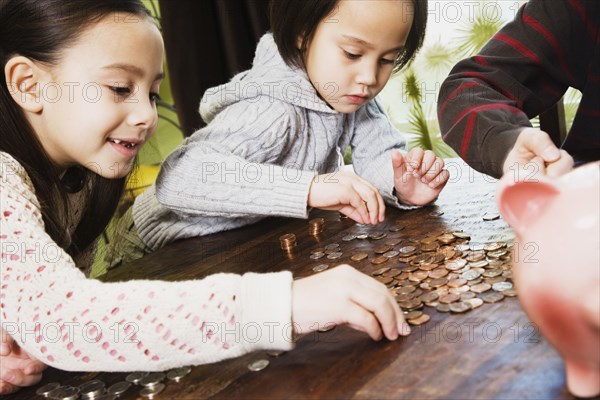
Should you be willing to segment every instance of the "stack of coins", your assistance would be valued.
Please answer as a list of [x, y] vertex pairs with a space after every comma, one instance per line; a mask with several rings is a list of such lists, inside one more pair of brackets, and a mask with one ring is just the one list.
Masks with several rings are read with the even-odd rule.
[[99, 397], [105, 393], [105, 385], [103, 381], [97, 380], [91, 380], [79, 386], [79, 393], [82, 399], [93, 399]]
[[322, 218], [316, 218], [309, 221], [309, 234], [313, 236], [318, 236], [323, 230], [325, 220]]
[[297, 246], [296, 238], [295, 234], [289, 233], [281, 236], [279, 237], [280, 241], [281, 249], [289, 251], [290, 250]]

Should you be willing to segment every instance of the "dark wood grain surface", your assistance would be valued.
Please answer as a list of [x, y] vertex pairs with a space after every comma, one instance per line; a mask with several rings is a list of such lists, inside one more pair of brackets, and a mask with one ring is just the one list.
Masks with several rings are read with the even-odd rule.
[[[214, 364], [194, 367], [191, 374], [178, 383], [169, 382], [165, 391], [155, 398], [161, 399], [244, 398], [318, 398], [503, 399], [572, 399], [565, 387], [564, 366], [557, 352], [549, 346], [521, 309], [517, 298], [507, 298], [500, 303], [488, 304], [465, 314], [438, 313], [435, 309], [425, 308], [432, 320], [421, 326], [413, 327], [411, 335], [393, 342], [385, 340], [374, 342], [365, 335], [345, 327], [338, 327], [329, 332], [310, 334], [301, 338], [293, 351], [273, 358], [261, 352]], [[313, 212], [310, 217], [319, 216], [326, 218], [325, 231], [317, 238], [309, 236], [307, 220], [269, 219], [243, 229], [177, 242], [147, 257], [108, 273], [102, 280], [118, 281], [142, 278], [173, 280], [200, 278], [218, 272], [243, 273], [247, 271], [264, 272], [289, 269], [298, 277], [313, 275], [312, 267], [323, 262], [309, 259], [310, 250], [328, 243], [340, 243], [345, 255], [335, 263], [349, 263], [368, 274], [378, 268], [367, 260], [355, 263], [348, 258], [359, 248], [371, 253], [377, 243], [369, 240], [342, 242], [341, 238], [348, 233], [384, 231], [391, 238], [416, 239], [449, 230], [463, 230], [471, 235], [471, 243], [511, 240], [513, 234], [502, 220], [484, 221], [481, 217], [487, 212], [496, 212], [494, 180], [473, 171], [456, 159], [448, 164], [452, 180], [434, 205], [411, 211], [387, 210], [385, 223], [372, 227], [360, 226], [334, 212]], [[69, 373], [51, 369], [46, 372], [42, 383], [55, 382], [75, 386], [93, 378], [102, 379], [107, 385], [124, 380], [125, 373]], [[289, 255], [280, 249], [278, 237], [285, 233], [296, 233], [298, 247]], [[248, 371], [247, 364], [258, 358], [268, 358], [271, 365], [259, 372]], [[33, 399], [38, 385], [7, 397], [11, 399]], [[138, 399], [140, 387], [134, 387], [119, 398]], [[395, 234], [387, 231], [397, 220], [407, 227]]]

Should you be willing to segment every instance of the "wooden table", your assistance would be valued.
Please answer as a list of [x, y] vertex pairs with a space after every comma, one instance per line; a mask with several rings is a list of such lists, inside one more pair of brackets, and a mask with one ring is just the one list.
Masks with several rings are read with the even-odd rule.
[[[410, 336], [391, 342], [385, 340], [375, 343], [365, 335], [345, 327], [338, 327], [330, 332], [312, 334], [299, 339], [295, 350], [275, 358], [260, 352], [215, 364], [195, 367], [180, 383], [169, 382], [165, 391], [157, 397], [162, 399], [241, 398], [314, 398], [507, 399], [573, 399], [566, 390], [563, 363], [557, 352], [549, 346], [520, 308], [518, 298], [508, 298], [496, 304], [488, 304], [465, 314], [440, 313], [428, 307], [426, 311], [432, 318], [425, 325], [414, 327]], [[494, 180], [465, 166], [462, 161], [453, 160], [449, 164], [451, 181], [433, 206], [411, 211], [388, 210], [385, 223], [374, 227], [362, 227], [334, 212], [313, 212], [310, 217], [321, 216], [327, 220], [323, 234], [317, 239], [309, 235], [307, 220], [269, 219], [239, 230], [174, 243], [150, 256], [108, 273], [102, 280], [115, 281], [142, 278], [173, 280], [201, 278], [216, 272], [243, 273], [247, 271], [263, 272], [289, 269], [298, 277], [314, 274], [312, 267], [323, 262], [309, 259], [310, 250], [321, 245], [336, 242], [347, 248], [359, 245], [371, 250], [375, 245], [366, 241], [342, 243], [341, 238], [348, 233], [384, 231], [391, 237], [422, 238], [433, 232], [463, 230], [471, 235], [471, 244], [510, 239], [514, 236], [502, 220], [484, 221], [481, 217], [487, 212], [496, 212]], [[49, 369], [42, 383], [57, 381], [65, 385], [76, 386], [93, 378], [101, 379], [108, 385], [124, 380], [125, 373], [70, 373]], [[290, 257], [279, 248], [279, 236], [290, 231], [298, 236], [298, 248]], [[258, 358], [270, 358], [270, 366], [259, 372], [250, 372], [246, 365]], [[13, 400], [34, 398], [35, 386], [8, 397]], [[366, 260], [352, 264], [368, 274], [377, 268]], [[408, 227], [399, 233], [388, 232], [388, 227], [397, 220]], [[121, 399], [136, 399], [141, 388], [130, 389]], [[348, 250], [338, 262], [348, 262], [352, 252]]]

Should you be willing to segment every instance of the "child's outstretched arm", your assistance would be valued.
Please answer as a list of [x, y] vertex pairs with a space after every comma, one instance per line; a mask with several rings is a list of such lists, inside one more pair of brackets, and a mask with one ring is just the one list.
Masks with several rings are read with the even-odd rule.
[[[0, 153], [0, 223], [2, 227], [2, 252], [0, 266], [0, 326], [29, 354], [44, 363], [64, 370], [99, 371], [162, 370], [178, 366], [206, 363], [237, 356], [257, 349], [270, 348], [289, 350], [294, 343], [286, 332], [291, 326], [291, 301], [292, 277], [290, 272], [239, 275], [219, 274], [198, 280], [180, 282], [142, 281], [104, 283], [86, 278], [66, 253], [47, 235], [32, 185], [23, 168], [10, 158]], [[247, 338], [242, 334], [248, 323], [263, 329], [259, 337]]]

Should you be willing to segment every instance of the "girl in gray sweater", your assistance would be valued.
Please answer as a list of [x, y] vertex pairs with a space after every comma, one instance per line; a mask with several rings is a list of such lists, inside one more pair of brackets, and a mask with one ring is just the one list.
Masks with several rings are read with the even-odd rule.
[[[400, 208], [409, 208], [426, 204], [435, 199], [446, 183], [449, 175], [442, 160], [432, 152], [415, 149], [404, 155], [405, 139], [392, 125], [375, 97], [383, 88], [393, 72], [398, 71], [412, 59], [422, 44], [426, 26], [427, 2], [420, 0], [368, 1], [279, 0], [272, 3], [271, 12], [272, 33], [266, 34], [259, 42], [252, 68], [235, 76], [229, 83], [208, 90], [201, 101], [200, 112], [207, 125], [190, 137], [165, 160], [155, 185], [139, 197], [121, 225], [121, 232], [126, 234], [125, 240], [114, 241], [123, 247], [111, 253], [112, 265], [145, 252], [155, 250], [174, 240], [204, 235], [247, 225], [268, 216], [307, 218], [309, 207], [340, 211], [361, 224], [376, 224], [384, 220], [385, 203]], [[342, 171], [343, 161], [342, 153], [349, 145], [352, 149], [354, 172]]]

